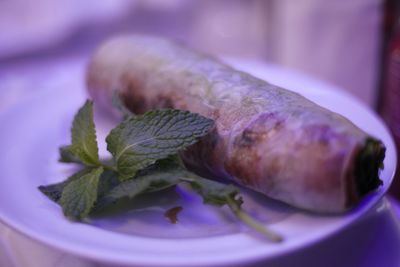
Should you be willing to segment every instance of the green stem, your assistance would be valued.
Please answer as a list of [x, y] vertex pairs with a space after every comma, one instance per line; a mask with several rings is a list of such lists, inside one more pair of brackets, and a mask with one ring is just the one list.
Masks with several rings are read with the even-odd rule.
[[239, 205], [230, 198], [232, 197], [227, 197], [227, 203], [230, 208], [235, 215], [244, 223], [251, 228], [262, 234], [266, 237], [273, 242], [280, 243], [278, 242], [284, 241], [283, 240], [282, 236], [265, 227], [265, 226], [254, 219], [246, 213], [242, 211]]

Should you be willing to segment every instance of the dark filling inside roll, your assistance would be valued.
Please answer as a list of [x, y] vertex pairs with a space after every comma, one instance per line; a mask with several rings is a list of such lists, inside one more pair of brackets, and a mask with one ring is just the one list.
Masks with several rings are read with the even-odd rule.
[[362, 196], [382, 185], [382, 182], [379, 178], [379, 174], [380, 170], [384, 168], [383, 162], [385, 155], [385, 148], [382, 142], [378, 140], [372, 138], [368, 138], [365, 143], [361, 150], [358, 154], [355, 161], [354, 175], [356, 180], [357, 193]]

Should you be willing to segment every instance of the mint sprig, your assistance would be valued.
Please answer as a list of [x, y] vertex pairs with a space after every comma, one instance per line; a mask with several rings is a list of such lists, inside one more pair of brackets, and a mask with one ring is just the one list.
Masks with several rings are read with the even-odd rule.
[[133, 177], [138, 171], [154, 163], [159, 160], [175, 154], [179, 151], [195, 143], [201, 137], [208, 133], [214, 124], [212, 120], [187, 111], [167, 109], [151, 111], [139, 116], [132, 117], [126, 120], [110, 132], [106, 139], [108, 152], [109, 150], [114, 158], [116, 167], [122, 180], [126, 180]]
[[178, 152], [197, 142], [202, 137], [209, 133], [214, 127], [213, 121], [200, 115], [186, 111], [168, 109], [151, 111], [137, 116], [124, 111], [125, 119], [109, 133], [106, 139], [107, 149], [112, 154], [112, 160], [103, 161], [99, 158], [95, 126], [93, 118], [93, 104], [90, 100], [86, 102], [74, 118], [71, 130], [71, 144], [60, 148], [60, 162], [79, 165], [81, 169], [62, 182], [39, 187], [39, 190], [52, 200], [61, 206], [64, 214], [69, 219], [79, 221], [87, 219], [91, 214], [110, 206], [125, 198], [134, 199], [138, 196], [153, 192], [163, 192], [163, 190], [183, 183], [189, 184], [195, 192], [202, 196], [204, 203], [221, 207], [227, 205], [240, 220], [270, 239], [275, 242], [282, 241], [280, 236], [268, 230], [241, 210], [242, 199], [239, 195], [239, 189], [235, 186], [225, 184], [200, 177], [186, 169], [178, 156]]
[[60, 160], [65, 161], [70, 161], [74, 162], [79, 161], [86, 165], [93, 166], [99, 165], [98, 144], [97, 146], [96, 133], [95, 126], [93, 118], [93, 102], [89, 101], [85, 101], [87, 102], [80, 108], [73, 121], [73, 124], [71, 130], [71, 145], [63, 147], [61, 150]]

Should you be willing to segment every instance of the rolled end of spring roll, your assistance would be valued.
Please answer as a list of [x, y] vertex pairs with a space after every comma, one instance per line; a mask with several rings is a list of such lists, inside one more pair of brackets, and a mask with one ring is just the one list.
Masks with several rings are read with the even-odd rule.
[[182, 157], [185, 163], [195, 169], [230, 179], [241, 185], [262, 193], [269, 197], [303, 209], [317, 212], [332, 213], [343, 212], [356, 205], [363, 196], [376, 189], [381, 183], [379, 172], [383, 165], [385, 148], [382, 142], [364, 132], [347, 119], [312, 102], [299, 94], [276, 86], [226, 65], [215, 58], [193, 51], [185, 46], [162, 38], [136, 35], [113, 38], [99, 47], [93, 56], [87, 71], [87, 84], [90, 95], [102, 109], [113, 113], [112, 98], [114, 89], [118, 91], [127, 107], [135, 113], [142, 113], [153, 109], [168, 108], [187, 110], [198, 113], [215, 121], [215, 130], [183, 153]]

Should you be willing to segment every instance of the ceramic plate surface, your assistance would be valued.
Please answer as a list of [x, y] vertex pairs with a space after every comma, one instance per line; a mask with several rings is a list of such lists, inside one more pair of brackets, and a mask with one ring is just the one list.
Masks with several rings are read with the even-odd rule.
[[[358, 219], [382, 197], [390, 185], [395, 168], [396, 158], [393, 141], [381, 120], [368, 108], [343, 91], [321, 82], [278, 67], [254, 62], [231, 61], [236, 67], [276, 84], [300, 93], [323, 106], [346, 116], [365, 131], [383, 140], [387, 148], [384, 171], [380, 174], [384, 185], [366, 198], [356, 209], [342, 216], [321, 216], [298, 210], [248, 191], [244, 191], [245, 204], [244, 209], [284, 237], [285, 241], [279, 244], [274, 244], [259, 238], [240, 224], [225, 207], [221, 209], [203, 205], [200, 199], [185, 188], [168, 191], [165, 196], [152, 199], [142, 198], [131, 211], [121, 214], [117, 214], [110, 218], [99, 217], [86, 224], [71, 222], [64, 218], [59, 206], [49, 200], [37, 190], [37, 186], [64, 180], [71, 172], [71, 167], [57, 162], [59, 145], [69, 144], [69, 129], [74, 114], [86, 99], [84, 84], [84, 60], [73, 59], [62, 63], [56, 63], [51, 67], [39, 67], [24, 71], [30, 96], [22, 100], [12, 108], [0, 115], [0, 146], [2, 154], [0, 158], [0, 219], [15, 229], [34, 239], [64, 251], [99, 261], [120, 264], [132, 264], [144, 266], [199, 266], [247, 263], [282, 255], [319, 241], [340, 230]], [[183, 206], [178, 224], [171, 224], [164, 215], [165, 211], [174, 206]], [[97, 117], [100, 144], [111, 124], [108, 120]], [[20, 75], [17, 69], [9, 78], [14, 78]], [[32, 84], [29, 79], [36, 80]]]

